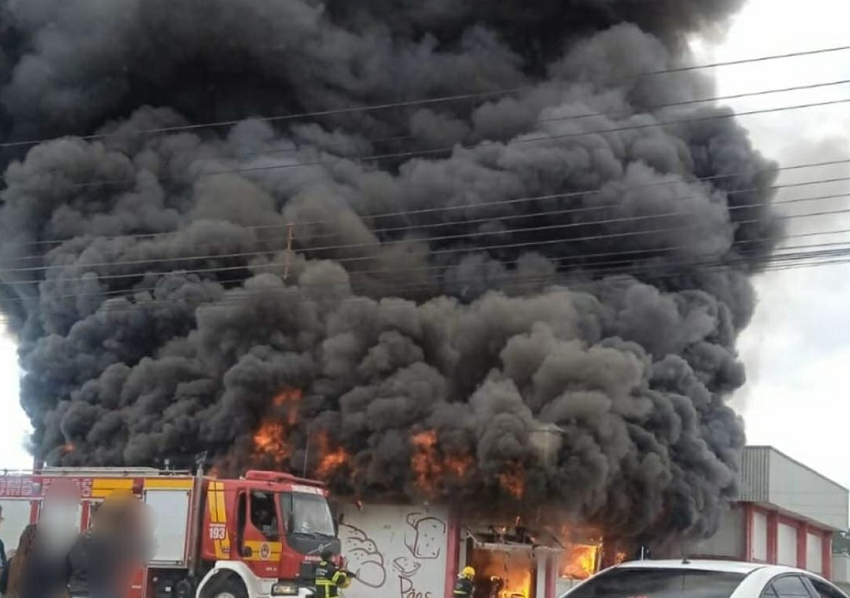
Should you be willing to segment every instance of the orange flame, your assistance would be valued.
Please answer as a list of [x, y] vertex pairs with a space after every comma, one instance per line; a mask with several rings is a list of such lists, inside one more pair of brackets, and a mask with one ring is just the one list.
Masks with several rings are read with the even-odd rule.
[[279, 465], [292, 454], [292, 450], [288, 443], [289, 432], [298, 423], [298, 404], [302, 396], [301, 390], [296, 389], [285, 389], [272, 399], [273, 407], [253, 436], [253, 445], [255, 454], [273, 459]]
[[615, 564], [617, 565], [621, 564], [626, 561], [626, 560], [628, 556], [625, 552], [617, 552], [615, 558]]
[[298, 389], [286, 389], [274, 397], [272, 402], [276, 409], [285, 411], [287, 424], [292, 428], [298, 423], [298, 404], [302, 397], [302, 392]]
[[290, 450], [286, 441], [286, 430], [282, 424], [268, 421], [262, 424], [260, 428], [254, 435], [254, 446], [257, 451], [272, 456], [288, 456]]
[[511, 463], [501, 472], [497, 474], [497, 478], [502, 488], [508, 493], [518, 500], [523, 497], [525, 486], [525, 473], [520, 464], [516, 463]]
[[433, 429], [415, 434], [411, 440], [415, 450], [411, 458], [411, 468], [416, 479], [416, 486], [422, 491], [431, 495], [437, 495], [440, 483], [447, 476], [458, 480], [465, 475], [471, 464], [471, 459], [465, 456], [453, 455], [444, 455], [438, 448], [437, 434]]
[[530, 598], [533, 594], [534, 563], [524, 554], [474, 549], [470, 563], [476, 569], [478, 582], [488, 585], [490, 590], [489, 595], [495, 595], [499, 598]]
[[567, 546], [561, 557], [560, 576], [576, 580], [583, 580], [587, 579], [595, 573], [598, 567], [598, 560], [600, 552], [599, 546], [595, 545], [573, 544]]
[[316, 444], [320, 457], [320, 462], [316, 469], [316, 475], [319, 479], [324, 480], [328, 479], [334, 472], [348, 462], [350, 456], [343, 447], [339, 446], [332, 448], [332, 444], [326, 432], [322, 431], [316, 434]]

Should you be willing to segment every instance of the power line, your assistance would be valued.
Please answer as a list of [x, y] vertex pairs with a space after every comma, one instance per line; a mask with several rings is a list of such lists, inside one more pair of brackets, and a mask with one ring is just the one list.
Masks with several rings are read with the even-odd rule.
[[[571, 121], [595, 117], [625, 117], [637, 114], [644, 114], [663, 109], [762, 96], [798, 91], [811, 90], [850, 84], [850, 78], [825, 82], [779, 88], [773, 88], [722, 96], [716, 96], [651, 105], [608, 111], [587, 112], [582, 114], [559, 116], [535, 119], [535, 123]], [[214, 162], [230, 159], [241, 159], [262, 156], [296, 153], [308, 149], [316, 149], [322, 151], [329, 149], [366, 143], [373, 144], [417, 139], [414, 134], [401, 135], [375, 138], [357, 138], [319, 145], [308, 143], [302, 146], [296, 140], [287, 139], [294, 147], [250, 151], [197, 158], [193, 163]], [[344, 158], [357, 159], [357, 156], [343, 156]], [[86, 140], [86, 136], [75, 138]]]
[[[95, 281], [128, 278], [144, 278], [148, 276], [164, 277], [169, 275], [211, 273], [248, 269], [252, 267], [267, 268], [284, 265], [283, 261], [255, 265], [243, 264], [238, 266], [197, 269], [183, 269], [160, 272], [151, 272], [97, 276], [97, 278], [85, 278], [57, 279], [49, 282], [61, 283]], [[690, 245], [675, 245], [661, 247], [574, 255], [563, 257], [546, 256], [550, 262], [562, 264], [568, 260], [582, 262], [588, 258], [601, 257], [616, 257], [636, 254], [640, 257], [653, 252], [658, 253], [680, 249], [689, 249]], [[451, 266], [440, 265], [422, 267], [393, 269], [353, 270], [352, 275], [364, 275], [368, 274], [385, 275], [396, 273], [448, 270]], [[607, 235], [597, 235], [592, 238], [604, 237], [633, 236], [643, 234], [655, 234], [659, 232], [683, 230], [681, 226], [667, 228]], [[607, 266], [634, 262], [635, 259], [616, 261], [604, 261], [590, 264], [584, 263], [575, 264], [585, 272], [592, 272], [587, 266]], [[151, 290], [157, 288], [157, 283], [149, 287], [138, 287], [101, 292], [99, 288], [95, 293], [100, 295], [113, 293], [121, 295], [146, 289]], [[821, 235], [843, 234], [850, 231], [850, 229], [836, 230], [804, 233], [787, 236], [801, 238]], [[742, 239], [731, 243], [728, 249], [738, 246], [770, 241], [770, 238]], [[777, 247], [776, 251], [835, 246], [844, 243], [824, 243], [819, 245], [804, 245], [793, 247]], [[850, 209], [792, 215], [787, 218], [800, 218], [838, 213], [849, 213]], [[521, 243], [520, 247], [533, 247], [546, 244], [562, 242], [567, 243], [574, 239], [541, 242]], [[243, 277], [229, 280], [210, 280], [221, 284], [236, 283], [244, 281]], [[15, 281], [7, 284], [9, 286], [35, 284], [41, 281]], [[458, 251], [486, 251], [487, 247], [475, 247], [473, 248], [459, 248]], [[356, 261], [361, 258], [342, 258], [332, 261], [339, 262]], [[517, 265], [521, 260], [499, 262], [504, 265]], [[654, 257], [646, 256], [642, 261], [651, 261]], [[759, 220], [741, 221], [741, 223], [760, 222]], [[777, 258], [784, 257], [784, 254], [777, 254]], [[698, 228], [698, 224], [687, 228]], [[47, 292], [41, 296], [50, 296]]]
[[[266, 269], [286, 266], [286, 262], [273, 261], [255, 265], [245, 264], [231, 266], [196, 268], [182, 268], [164, 271], [153, 271], [119, 274], [96, 275], [97, 281], [133, 278], [143, 278], [147, 276], [163, 277], [171, 275], [218, 273], [246, 270], [253, 267]], [[615, 251], [576, 254], [564, 257], [547, 256], [548, 261], [560, 263], [571, 261], [581, 262], [589, 258], [635, 255], [642, 256], [647, 254], [673, 251], [690, 248], [690, 245], [667, 245], [662, 247]], [[404, 273], [446, 270], [448, 265], [431, 265], [429, 266], [396, 269], [388, 268], [353, 270], [351, 274], [360, 275]], [[831, 230], [785, 235], [785, 239], [845, 234], [850, 233], [850, 229]], [[767, 237], [746, 239], [731, 242], [730, 248], [745, 245], [768, 242], [774, 239]], [[8, 286], [29, 286], [46, 281], [42, 280], [10, 281], [3, 283]], [[64, 283], [75, 282], [84, 282], [96, 279], [81, 277], [79, 278], [62, 278], [50, 282]], [[212, 281], [223, 284], [244, 281], [243, 277], [229, 280], [212, 279]], [[519, 264], [522, 260], [500, 260], [499, 263], [506, 266]], [[812, 247], [821, 245], [803, 245], [796, 248]], [[156, 288], [157, 287], [142, 287], [141, 290]], [[788, 249], [779, 245], [776, 250]], [[140, 290], [140, 287], [133, 287], [133, 290]], [[123, 290], [119, 293], [126, 293], [130, 291]], [[646, 259], [654, 259], [647, 255]]]
[[[487, 291], [502, 290], [516, 286], [523, 287], [531, 284], [544, 285], [571, 285], [568, 291], [598, 285], [598, 280], [588, 280], [589, 272], [582, 271], [571, 275], [567, 273], [518, 277], [509, 272], [499, 276], [454, 278], [448, 282], [459, 284], [464, 282], [489, 284]], [[210, 301], [200, 301], [192, 308], [235, 306], [254, 297], [271, 297], [283, 294], [297, 292], [296, 288], [323, 287], [349, 287], [349, 282], [337, 283], [310, 283], [300, 284], [296, 287], [281, 287], [274, 289], [222, 289], [222, 293], [229, 293], [224, 298]], [[833, 251], [828, 254], [800, 255], [794, 258], [798, 263], [787, 263], [792, 256], [786, 256], [782, 264], [767, 263], [759, 272], [774, 272], [834, 265], [850, 264], [850, 247], [839, 252]], [[143, 300], [126, 294], [101, 304], [96, 313], [123, 312], [136, 312], [161, 306], [165, 307], [192, 304], [192, 299], [157, 299]], [[660, 271], [652, 273], [651, 279], [677, 278], [702, 272], [707, 273], [727, 270], [736, 264], [727, 262], [708, 262], [700, 264], [690, 264], [678, 271]], [[432, 290], [440, 286], [438, 280], [404, 285], [393, 284], [394, 290], [412, 292], [417, 289]], [[599, 273], [607, 279], [636, 276], [648, 270], [642, 265], [643, 271], [607, 271]], [[377, 300], [368, 296], [343, 297], [342, 302], [365, 301], [372, 302]], [[114, 302], [123, 299], [136, 299], [136, 303], [121, 305]], [[86, 297], [90, 295], [79, 293], [66, 298]], [[501, 286], [491, 286], [500, 278], [504, 279]], [[816, 257], [821, 261], [811, 262], [802, 261]], [[54, 295], [53, 299], [62, 298]]]
[[[559, 134], [544, 134], [544, 136], [515, 138], [507, 142], [486, 141], [475, 145], [456, 145], [437, 148], [369, 155], [352, 158], [336, 156], [322, 160], [237, 168], [207, 172], [199, 172], [195, 177], [210, 177], [230, 174], [258, 172], [315, 166], [328, 166], [328, 160], [372, 162], [383, 160], [433, 156], [454, 151], [459, 149], [472, 150], [490, 144], [502, 143], [508, 145], [593, 136], [620, 132], [641, 130], [716, 120], [722, 120], [762, 114], [782, 112], [850, 103], [850, 98], [802, 104], [734, 113], [730, 112], [682, 119], [609, 128], [590, 131], [574, 132]], [[93, 181], [82, 183], [71, 183], [64, 186], [68, 188], [86, 188], [113, 185], [131, 184], [137, 182], [137, 178], [126, 178], [101, 181]], [[177, 180], [176, 176], [157, 176], [151, 177], [159, 182]]]
[[[632, 274], [640, 273], [641, 269], [649, 271], [657, 270], [659, 264], [651, 263], [654, 258], [650, 256], [638, 261], [634, 259], [604, 260], [593, 262], [583, 261], [594, 255], [547, 256], [547, 261], [553, 264], [563, 264], [569, 260], [582, 260], [582, 264], [576, 264], [582, 276], [607, 274], [611, 275]], [[40, 297], [54, 299], [90, 297], [110, 298], [127, 296], [146, 291], [153, 291], [159, 288], [162, 281], [168, 277], [197, 272], [177, 271], [163, 272], [158, 282], [144, 286], [135, 286], [129, 289], [98, 290], [90, 292], [82, 291], [63, 294], [56, 294], [42, 290], [38, 293]], [[823, 251], [850, 251], [850, 240], [844, 241], [781, 247], [768, 259], [771, 263], [788, 258], [795, 258], [802, 254], [801, 250], [817, 249], [821, 252], [805, 254], [807, 258], [828, 256]], [[401, 269], [354, 270], [348, 273], [353, 276], [405, 274], [428, 271], [447, 271], [451, 269], [444, 265]], [[665, 261], [663, 267], [676, 266], [691, 268], [700, 266], [699, 256], [694, 256], [691, 260]], [[668, 251], [689, 247], [680, 245], [660, 249], [634, 250], [629, 252], [602, 254], [607, 256]], [[246, 277], [225, 279], [205, 279], [202, 281], [220, 285], [245, 283]], [[706, 253], [703, 260], [711, 258], [713, 263], [729, 266], [742, 262], [742, 258], [737, 256], [733, 262], [727, 258], [721, 259]], [[747, 245], [771, 240], [766, 238], [733, 242], [732, 246]], [[613, 271], [608, 269], [619, 265], [631, 265], [633, 270], [624, 271], [620, 269]], [[498, 262], [503, 266], [519, 265], [522, 259]], [[492, 264], [485, 262], [474, 266], [478, 268], [486, 268]], [[283, 262], [275, 264], [262, 264], [263, 269], [274, 265], [283, 266]], [[322, 286], [322, 283], [312, 284], [308, 283], [302, 286]], [[25, 298], [17, 298], [15, 302], [26, 303]], [[64, 283], [73, 281], [67, 278], [56, 282]], [[829, 231], [821, 234], [834, 234], [834, 231]], [[237, 269], [245, 270], [246, 266], [241, 266]], [[471, 279], [477, 281], [482, 280], [476, 277]], [[790, 254], [779, 252], [794, 251]]]
[[[605, 188], [590, 189], [483, 202], [475, 204], [446, 206], [370, 214], [358, 214], [361, 218], [369, 220], [381, 218], [418, 216], [463, 210], [471, 210], [555, 199], [564, 199], [596, 195], [610, 190]], [[735, 177], [828, 166], [850, 163], [850, 158], [780, 167], [778, 166], [752, 171], [744, 171], [696, 178], [690, 181], [684, 180], [671, 180], [627, 187], [629, 192], [633, 191], [677, 185], [690, 185], [696, 183]], [[316, 220], [266, 225], [240, 226], [242, 230], [256, 231], [261, 230], [286, 229], [292, 224], [297, 227], [336, 223], [337, 219], [320, 219]], [[185, 234], [185, 229], [158, 233], [143, 233], [128, 235], [93, 236], [105, 240], [133, 239], [144, 240]], [[562, 214], [611, 209], [609, 205], [565, 209], [552, 212], [540, 212], [529, 214], [513, 214], [498, 217], [502, 219], [524, 218], [549, 214]], [[845, 181], [848, 177], [835, 177], [782, 185], [775, 185], [764, 188], [774, 190], [818, 184], [824, 184]], [[482, 218], [477, 220], [459, 220], [419, 224], [418, 228], [426, 228], [492, 220], [492, 218]], [[86, 238], [86, 235], [62, 239], [42, 240], [20, 244], [24, 246], [59, 244], [80, 238]], [[392, 232], [410, 230], [410, 225], [370, 229], [374, 233]], [[728, 195], [758, 190], [762, 188], [751, 188], [723, 191]], [[16, 260], [40, 259], [44, 254], [33, 254], [14, 258]], [[310, 236], [311, 238], [334, 237], [337, 232]], [[267, 242], [276, 238], [256, 239], [255, 242]], [[615, 185], [620, 181], [612, 181], [611, 185]]]
[[[479, 237], [565, 229], [583, 226], [628, 222], [635, 222], [660, 218], [688, 216], [687, 212], [674, 211], [648, 215], [565, 223], [501, 230], [426, 237], [410, 239], [390, 240], [378, 243], [367, 243], [345, 244], [304, 247], [296, 251], [307, 252], [330, 251], [348, 249], [378, 248], [395, 245], [420, 243]], [[197, 260], [238, 258], [264, 256], [276, 251], [267, 249], [260, 251], [252, 251], [168, 257], [160, 257], [138, 260], [115, 261], [78, 265], [82, 268], [92, 268], [179, 262]], [[844, 198], [850, 194], [842, 193], [769, 202], [755, 202], [725, 207], [726, 211], [733, 211], [750, 208]], [[0, 269], [0, 274], [48, 271], [73, 267], [75, 264], [55, 264], [39, 266], [27, 266], [14, 268]], [[511, 218], [530, 218], [546, 215], [565, 214], [600, 209], [611, 209], [617, 206], [609, 206], [576, 208], [512, 216]], [[848, 181], [850, 177], [837, 177], [768, 187], [764, 189], [796, 188], [809, 185]], [[761, 188], [747, 188], [726, 192], [730, 195], [758, 190]], [[588, 239], [580, 237], [561, 239], [555, 242], [572, 242]], [[681, 201], [699, 197], [692, 195], [673, 198], [670, 201]], [[29, 259], [43, 256], [23, 256], [16, 259]], [[633, 233], [617, 233], [616, 236], [626, 236]], [[356, 259], [374, 259], [373, 255]], [[464, 221], [455, 221], [450, 224], [464, 224]], [[487, 250], [491, 246], [484, 246], [476, 249]], [[256, 242], [270, 242], [269, 238], [265, 240], [260, 239]], [[792, 216], [796, 218], [810, 215], [804, 214]], [[469, 251], [465, 249], [459, 248], [451, 251]], [[493, 219], [484, 219], [485, 223]], [[339, 258], [343, 261], [350, 258]], [[785, 216], [777, 216], [780, 220]], [[831, 214], [837, 212], [825, 212]]]
[[[236, 120], [226, 120], [195, 124], [153, 128], [88, 135], [80, 138], [86, 140], [95, 140], [129, 134], [144, 135], [157, 134], [232, 126], [248, 121], [272, 122], [346, 114], [425, 105], [463, 100], [496, 97], [536, 89], [541, 85], [527, 85], [488, 91], [449, 95], [420, 99], [325, 110], [268, 116], [246, 117]], [[792, 58], [818, 55], [850, 50], [850, 46], [836, 46], [781, 54], [777, 54], [697, 65], [683, 66], [638, 73], [631, 78], [636, 81], [652, 76], [687, 72]], [[31, 140], [0, 143], [0, 148], [9, 148], [36, 145], [60, 138], [53, 137]]]

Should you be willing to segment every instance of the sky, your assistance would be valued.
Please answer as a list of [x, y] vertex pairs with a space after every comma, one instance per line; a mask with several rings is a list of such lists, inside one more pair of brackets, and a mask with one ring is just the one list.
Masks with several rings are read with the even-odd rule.
[[[850, 356], [850, 263], [766, 273], [756, 280], [759, 302], [754, 319], [739, 339], [739, 352], [747, 368], [748, 384], [734, 398], [732, 403], [745, 418], [748, 443], [772, 445], [845, 486], [850, 488], [850, 462], [846, 440], [850, 411], [844, 404]], [[795, 0], [750, 0], [719, 45], [697, 44], [695, 49], [704, 53], [699, 62], [709, 63], [848, 45], [847, 24], [850, 20], [850, 4], [845, 0], [807, 0], [804, 11]], [[835, 106], [752, 116], [742, 119], [758, 149], [784, 166], [822, 162], [850, 157], [850, 103]], [[850, 79], [850, 51], [716, 69], [719, 96]], [[850, 98], [850, 84], [835, 87], [757, 97], [728, 103], [741, 111]], [[850, 228], [850, 217], [830, 216], [789, 220], [788, 234], [794, 235]], [[850, 168], [846, 165], [785, 171], [778, 180], [781, 185], [850, 175]], [[779, 192], [778, 201], [850, 192], [850, 184], [844, 182], [800, 187]], [[787, 214], [847, 209], [848, 198], [783, 206]], [[850, 233], [788, 239], [784, 245], [797, 246], [808, 243], [850, 242]]]
[[[750, 444], [770, 444], [850, 488], [850, 464], [845, 433], [850, 427], [847, 408], [842, 405], [850, 359], [850, 264], [765, 273], [756, 280], [760, 301], [752, 323], [739, 339], [739, 350], [748, 372], [748, 385], [733, 398], [733, 404], [745, 419]], [[693, 48], [702, 64], [846, 45], [850, 8], [848, 0], [806, 0], [804, 11], [796, 0], [750, 0], [722, 37], [694, 41]], [[758, 115], [742, 118], [758, 148], [784, 165], [803, 164], [850, 157], [850, 104], [829, 107]], [[850, 79], [850, 51], [824, 55], [715, 69], [718, 96]], [[28, 422], [17, 401], [19, 375], [14, 342], [0, 333], [0, 388], [6, 394], [0, 406], [1, 468], [27, 468], [32, 461], [23, 448]], [[754, 110], [850, 97], [850, 84], [830, 88], [763, 96], [727, 102], [740, 111]], [[789, 220], [791, 235], [850, 228], [850, 218], [826, 217]], [[847, 165], [796, 170], [783, 173], [779, 185], [849, 175]], [[850, 185], [834, 183], [801, 187], [779, 193], [780, 200], [850, 192]], [[847, 199], [793, 205], [797, 213], [847, 208]], [[787, 245], [850, 241], [850, 234], [788, 239]]]

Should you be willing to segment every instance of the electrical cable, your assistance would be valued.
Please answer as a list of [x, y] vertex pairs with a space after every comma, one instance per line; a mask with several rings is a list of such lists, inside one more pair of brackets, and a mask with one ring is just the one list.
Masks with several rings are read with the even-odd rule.
[[[158, 134], [237, 125], [247, 120], [265, 122], [271, 122], [373, 111], [394, 108], [408, 107], [463, 100], [502, 96], [534, 89], [539, 85], [528, 85], [489, 91], [459, 94], [412, 100], [299, 113], [253, 117], [246, 117], [236, 120], [227, 120], [168, 127], [164, 127], [88, 135], [80, 138], [87, 140], [93, 140], [129, 134], [143, 135]], [[831, 53], [850, 50], [850, 45], [823, 48], [704, 64], [668, 68], [636, 74], [633, 79], [637, 81], [646, 77], [710, 69]], [[63, 137], [46, 138], [0, 143], [0, 148], [9, 148], [36, 145]]]
[[[419, 242], [428, 242], [475, 236], [483, 236], [540, 230], [545, 228], [519, 228], [506, 231], [497, 231], [473, 233], [458, 235], [424, 237], [416, 239], [390, 240], [376, 244], [372, 243], [328, 245], [300, 248], [299, 251], [323, 251], [381, 246]], [[180, 261], [191, 259], [208, 259], [255, 256], [270, 254], [268, 250], [234, 253], [200, 255], [130, 261], [115, 261], [89, 265], [88, 267], [105, 267], [111, 265], [134, 265], [147, 262]], [[789, 189], [807, 186], [850, 181], [850, 177], [833, 177], [765, 187], [754, 187], [725, 191], [726, 196], [758, 191]], [[616, 205], [601, 205], [500, 216], [498, 220], [508, 220], [528, 218], [550, 215], [561, 215], [613, 209]], [[763, 206], [788, 204], [846, 197], [848, 194], [833, 194], [806, 198], [800, 198], [767, 202], [759, 202], [727, 207], [727, 211]], [[637, 221], [647, 218], [679, 215], [683, 212], [670, 212], [664, 214], [551, 225], [556, 228], [565, 228], [618, 222]], [[56, 266], [36, 266], [12, 268], [0, 268], [0, 274], [6, 273], [45, 270], [68, 267], [66, 264]], [[491, 222], [494, 217], [451, 221], [427, 226], [447, 226]], [[537, 201], [562, 196], [560, 195], [544, 195], [506, 200], [506, 202]], [[407, 230], [413, 227], [391, 227], [374, 229], [372, 233]], [[43, 259], [43, 253], [11, 258], [17, 261]], [[276, 240], [283, 242], [287, 238], [262, 238], [252, 241], [256, 243], [269, 243]], [[682, 201], [699, 198], [697, 195], [673, 197], [670, 201]], [[567, 196], [579, 196], [604, 192], [604, 189], [593, 192], [570, 192]], [[327, 237], [337, 237], [338, 233], [330, 233], [323, 235], [311, 236], [311, 239]], [[192, 245], [199, 248], [211, 245], [210, 242]], [[118, 236], [110, 239], [137, 238], [134, 236], [122, 237]], [[295, 223], [304, 226], [309, 223]], [[663, 184], [681, 184], [668, 182]]]

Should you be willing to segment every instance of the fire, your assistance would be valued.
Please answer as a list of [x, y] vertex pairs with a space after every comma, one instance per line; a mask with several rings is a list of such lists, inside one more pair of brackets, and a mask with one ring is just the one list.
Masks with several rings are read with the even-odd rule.
[[326, 432], [322, 431], [317, 433], [315, 442], [320, 458], [319, 464], [316, 469], [316, 475], [319, 479], [326, 480], [338, 469], [347, 463], [349, 459], [349, 455], [342, 446], [338, 446], [332, 449], [332, 444]]
[[525, 486], [525, 474], [520, 465], [516, 463], [512, 463], [505, 468], [501, 473], [497, 474], [497, 478], [501, 487], [508, 493], [515, 498], [519, 500], [523, 497]]
[[476, 577], [480, 584], [486, 585], [488, 591], [482, 594], [491, 598], [529, 598], [534, 595], [533, 581], [535, 577], [535, 566], [529, 554], [473, 549], [470, 563], [476, 570]]
[[415, 450], [411, 458], [411, 467], [416, 479], [416, 484], [419, 489], [431, 495], [437, 495], [440, 481], [447, 477], [459, 479], [465, 476], [471, 464], [471, 458], [464, 456], [442, 454], [438, 446], [437, 434], [433, 429], [415, 434], [411, 440]]
[[294, 428], [298, 421], [298, 407], [302, 394], [299, 389], [285, 389], [272, 398], [272, 407], [253, 436], [253, 443], [254, 453], [259, 456], [272, 458], [277, 465], [281, 465], [283, 461], [291, 455], [292, 450], [288, 442], [289, 433]]
[[259, 430], [255, 433], [253, 438], [255, 449], [259, 452], [274, 456], [287, 456], [290, 450], [286, 441], [286, 432], [283, 424], [267, 421], [262, 424]]
[[279, 411], [284, 411], [286, 416], [286, 422], [290, 427], [294, 427], [298, 421], [298, 404], [302, 396], [302, 392], [297, 389], [286, 389], [275, 396], [272, 401], [275, 408]]
[[561, 558], [560, 576], [576, 580], [583, 580], [588, 578], [596, 572], [598, 565], [598, 560], [600, 551], [598, 545], [582, 544], [572, 544], [567, 546]]
[[73, 453], [76, 449], [75, 445], [71, 442], [67, 442], [62, 446], [61, 450], [63, 455], [71, 453]]
[[615, 564], [619, 565], [620, 564], [624, 562], [625, 562], [628, 557], [628, 555], [624, 552], [617, 552], [615, 558]]

